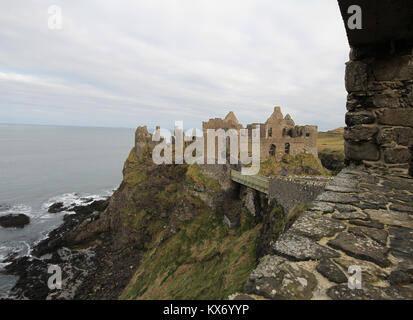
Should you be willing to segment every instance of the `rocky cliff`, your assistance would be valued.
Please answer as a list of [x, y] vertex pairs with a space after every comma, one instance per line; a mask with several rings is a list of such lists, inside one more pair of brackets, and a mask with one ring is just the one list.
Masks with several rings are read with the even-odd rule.
[[[231, 182], [229, 166], [217, 165], [154, 165], [151, 155], [152, 145], [150, 135], [145, 128], [138, 128], [136, 135], [136, 144], [125, 163], [122, 182], [111, 198], [107, 209], [92, 221], [85, 220], [65, 237], [64, 245], [74, 250], [89, 248], [95, 252], [96, 267], [76, 290], [75, 298], [170, 299], [221, 299], [245, 289], [249, 275], [257, 263], [257, 241], [265, 238], [267, 242], [274, 240], [275, 234], [282, 229], [283, 222], [276, 219], [284, 219], [283, 210], [274, 204], [269, 206], [267, 201], [254, 192], [243, 189]], [[238, 226], [231, 230], [224, 221], [224, 216]]]

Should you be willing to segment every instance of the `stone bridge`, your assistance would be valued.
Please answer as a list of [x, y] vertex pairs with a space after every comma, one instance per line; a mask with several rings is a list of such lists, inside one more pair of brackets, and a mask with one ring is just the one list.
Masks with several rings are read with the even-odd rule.
[[332, 179], [324, 177], [304, 177], [300, 176], [276, 177], [271, 178], [258, 175], [249, 176], [243, 175], [238, 170], [231, 170], [231, 177], [232, 181], [267, 195], [268, 199], [274, 199], [283, 207], [286, 212], [290, 211], [296, 204], [309, 203], [315, 199]]
[[250, 176], [246, 175], [242, 175], [239, 171], [235, 170], [231, 170], [231, 179], [235, 182], [243, 185], [250, 188], [258, 191], [267, 195], [269, 195], [269, 190], [270, 178], [258, 175], [254, 175]]

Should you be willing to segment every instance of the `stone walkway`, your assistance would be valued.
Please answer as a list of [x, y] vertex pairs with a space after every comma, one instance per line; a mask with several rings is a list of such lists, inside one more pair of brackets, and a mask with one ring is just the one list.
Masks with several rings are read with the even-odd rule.
[[[277, 241], [271, 244], [271, 254], [260, 259], [260, 263], [250, 276], [248, 287], [248, 295], [242, 295], [238, 298], [297, 299], [413, 299], [413, 179], [403, 175], [384, 175], [344, 169], [312, 204], [310, 209], [303, 214]], [[361, 270], [361, 289], [350, 289], [348, 284], [349, 270], [352, 266]]]

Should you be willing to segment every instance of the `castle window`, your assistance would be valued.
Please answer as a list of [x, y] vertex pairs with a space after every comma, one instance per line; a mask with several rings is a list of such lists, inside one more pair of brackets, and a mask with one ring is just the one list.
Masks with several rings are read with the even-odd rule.
[[268, 136], [271, 137], [272, 137], [272, 128], [273, 127], [269, 128], [268, 132]]
[[288, 154], [290, 153], [290, 145], [291, 144], [287, 143], [285, 145], [285, 153]]
[[276, 154], [276, 147], [273, 143], [270, 148], [269, 154], [272, 156], [275, 156]]
[[310, 133], [306, 133], [306, 137], [310, 137]]

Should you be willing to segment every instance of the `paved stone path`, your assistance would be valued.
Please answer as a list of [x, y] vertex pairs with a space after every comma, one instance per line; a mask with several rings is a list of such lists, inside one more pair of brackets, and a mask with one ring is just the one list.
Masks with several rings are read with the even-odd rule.
[[[292, 299], [413, 299], [413, 178], [401, 175], [383, 175], [348, 169], [344, 169], [312, 204], [309, 210], [302, 215], [277, 241], [271, 244], [272, 253], [262, 258], [259, 264], [250, 276], [248, 287], [248, 295], [242, 295], [243, 298]], [[361, 270], [362, 289], [350, 289], [348, 285], [349, 266], [358, 266]]]

